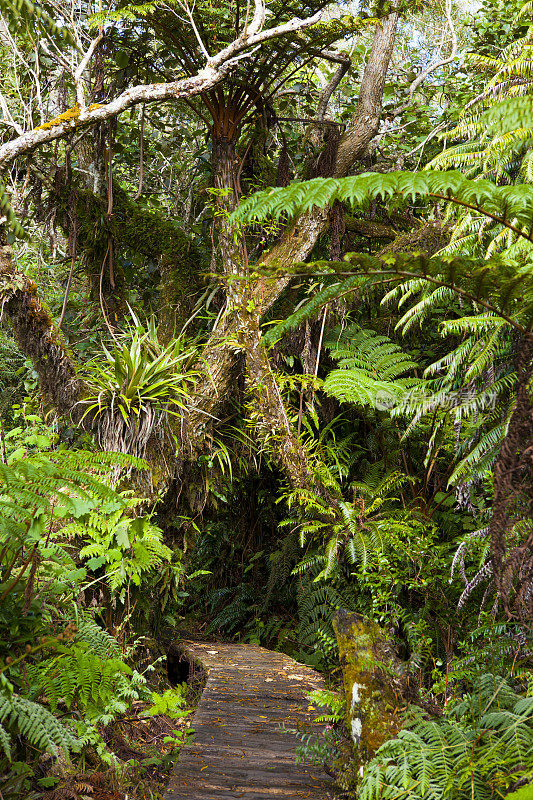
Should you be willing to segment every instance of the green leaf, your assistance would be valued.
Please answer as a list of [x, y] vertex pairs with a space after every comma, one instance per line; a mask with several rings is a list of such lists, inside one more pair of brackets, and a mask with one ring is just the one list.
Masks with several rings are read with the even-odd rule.
[[129, 525], [127, 519], [118, 525], [115, 529], [114, 533], [117, 543], [121, 548], [126, 549], [130, 548], [131, 545], [128, 533], [128, 529]]

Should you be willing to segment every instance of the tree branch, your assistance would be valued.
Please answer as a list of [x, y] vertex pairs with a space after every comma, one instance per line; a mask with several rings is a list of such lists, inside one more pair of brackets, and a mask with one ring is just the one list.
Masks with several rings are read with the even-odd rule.
[[318, 22], [322, 15], [321, 11], [307, 19], [294, 18], [287, 23], [262, 31], [258, 30], [257, 7], [263, 5], [261, 0], [256, 1], [256, 13], [248, 29], [229, 45], [214, 56], [209, 58], [204, 68], [193, 77], [167, 83], [139, 85], [129, 88], [118, 97], [106, 104], [80, 107], [10, 141], [0, 147], [0, 171], [13, 160], [49, 142], [63, 138], [75, 130], [102, 122], [118, 115], [137, 103], [161, 102], [167, 100], [179, 100], [203, 93], [219, 83], [245, 51], [273, 38], [310, 27]]
[[103, 38], [103, 33], [101, 30], [97, 37], [92, 40], [88, 48], [79, 65], [73, 74], [73, 78], [75, 86], [77, 102], [80, 109], [85, 109], [86, 105], [82, 78], [84, 73], [93, 54]]
[[[343, 58], [328, 59], [340, 64], [328, 84], [326, 85], [321, 93], [317, 109], [317, 120], [323, 121], [332, 95], [351, 66], [351, 58], [346, 54], [342, 54]], [[326, 53], [328, 54], [321, 54], [324, 59], [330, 56], [341, 55], [341, 54]]]

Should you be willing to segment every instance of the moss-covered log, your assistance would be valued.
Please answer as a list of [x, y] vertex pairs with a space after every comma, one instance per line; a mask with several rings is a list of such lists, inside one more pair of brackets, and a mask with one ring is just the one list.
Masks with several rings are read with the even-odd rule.
[[353, 742], [353, 760], [350, 766], [352, 781], [355, 785], [363, 773], [365, 764], [369, 762], [379, 747], [388, 739], [396, 735], [400, 728], [399, 708], [402, 704], [403, 686], [401, 675], [402, 669], [389, 636], [373, 621], [355, 613], [339, 609], [332, 618], [337, 639], [346, 701], [346, 718], [348, 730]]
[[0, 293], [3, 311], [11, 323], [16, 340], [22, 352], [31, 360], [38, 375], [44, 395], [62, 414], [70, 414], [72, 418], [79, 421], [82, 411], [76, 404], [82, 395], [83, 382], [78, 378], [74, 362], [60, 333], [55, 326], [48, 311], [39, 299], [36, 286], [28, 277], [17, 272], [13, 262], [11, 247], [7, 243], [4, 232], [0, 228]]
[[349, 215], [345, 215], [345, 222], [346, 230], [361, 236], [374, 239], [377, 238], [394, 239], [397, 235], [397, 231], [389, 224], [384, 223], [372, 220], [358, 219]]
[[449, 243], [453, 227], [451, 223], [445, 223], [438, 220], [432, 220], [409, 232], [397, 235], [394, 240], [381, 249], [379, 255], [383, 255], [390, 253], [423, 252], [430, 256], [435, 254]]

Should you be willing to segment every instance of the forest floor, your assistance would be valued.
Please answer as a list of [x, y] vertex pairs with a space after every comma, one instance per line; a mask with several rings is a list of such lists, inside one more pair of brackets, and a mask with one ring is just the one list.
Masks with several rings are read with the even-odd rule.
[[305, 693], [324, 687], [321, 676], [309, 667], [300, 664], [282, 653], [270, 651], [256, 645], [188, 642], [181, 642], [180, 646], [185, 656], [204, 665], [208, 672], [207, 683], [192, 723], [195, 734], [182, 748], [164, 800], [262, 800], [277, 797], [293, 800], [304, 798], [323, 800], [333, 796], [331, 785], [320, 766], [296, 764], [297, 737], [284, 731], [283, 727], [294, 729], [310, 723], [309, 702]]
[[[47, 791], [40, 792], [37, 796], [42, 800], [161, 800], [168, 784], [177, 758], [189, 731], [192, 714], [197, 707], [206, 679], [206, 672], [197, 669], [190, 673], [182, 716], [163, 713], [147, 716], [148, 702], [135, 701], [128, 712], [117, 717], [112, 723], [101, 729], [101, 734], [109, 753], [116, 757], [119, 767], [105, 767], [98, 755], [88, 750], [84, 771], [74, 771], [70, 762], [48, 756], [39, 761], [40, 777], [55, 778], [55, 785]], [[150, 688], [160, 693], [172, 687], [163, 671], [157, 670], [150, 681]]]
[[[113, 769], [91, 768], [91, 764], [87, 762], [83, 773], [75, 773], [61, 764], [55, 765], [58, 782], [54, 788], [39, 795], [42, 800], [134, 800], [154, 800], [163, 796], [189, 724], [188, 719], [176, 720], [165, 714], [160, 714], [147, 718], [143, 716], [144, 705], [124, 715], [103, 730], [103, 737], [108, 749], [126, 768], [122, 771]], [[46, 774], [54, 775], [54, 768]]]

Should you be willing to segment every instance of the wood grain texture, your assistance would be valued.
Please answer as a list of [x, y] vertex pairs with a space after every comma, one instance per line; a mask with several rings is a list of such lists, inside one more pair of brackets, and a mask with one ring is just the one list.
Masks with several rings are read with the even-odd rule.
[[323, 686], [321, 677], [314, 671], [282, 654], [251, 645], [180, 642], [187, 655], [202, 662], [208, 672], [207, 684], [192, 722], [196, 735], [194, 741], [183, 748], [164, 800], [237, 800], [267, 800], [271, 798], [322, 800], [332, 797], [331, 784], [319, 765], [297, 765], [295, 759], [296, 738], [280, 730], [281, 722], [291, 728], [311, 718], [305, 693]]

